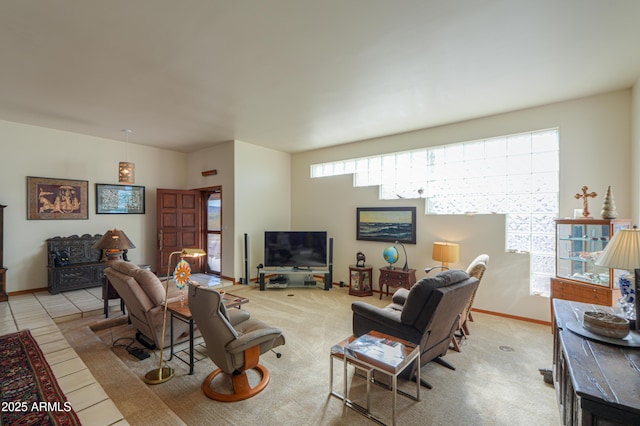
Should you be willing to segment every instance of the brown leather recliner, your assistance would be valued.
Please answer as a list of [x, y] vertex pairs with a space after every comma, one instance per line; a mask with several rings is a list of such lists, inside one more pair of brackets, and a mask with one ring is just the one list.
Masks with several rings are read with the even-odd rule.
[[[383, 309], [363, 302], [352, 302], [353, 320], [353, 332], [355, 336], [360, 336], [374, 330], [409, 341], [421, 347], [421, 367], [433, 360], [452, 369], [456, 368], [440, 358], [447, 353], [453, 335], [459, 324], [460, 315], [479, 283], [478, 279], [469, 276], [466, 272], [458, 270], [447, 270], [433, 277], [423, 278], [412, 287], [410, 291], [401, 288], [393, 295], [393, 302]], [[408, 379], [415, 376], [415, 365], [401, 373], [401, 377]], [[421, 378], [421, 384], [431, 389], [430, 384]]]
[[[164, 314], [165, 284], [152, 272], [127, 261], [114, 261], [103, 271], [126, 305], [131, 324], [139, 331], [137, 338], [147, 345], [155, 345], [158, 349], [161, 345], [161, 341]], [[189, 339], [189, 325], [181, 321], [174, 321], [174, 344]], [[245, 310], [233, 309], [231, 315], [234, 325], [249, 318], [249, 313]], [[180, 301], [178, 290], [171, 280], [168, 286], [168, 303]], [[171, 343], [170, 339], [171, 335], [169, 323], [170, 313], [167, 312], [167, 321], [165, 331], [164, 347], [168, 347]], [[198, 329], [194, 328], [194, 337], [201, 335]]]

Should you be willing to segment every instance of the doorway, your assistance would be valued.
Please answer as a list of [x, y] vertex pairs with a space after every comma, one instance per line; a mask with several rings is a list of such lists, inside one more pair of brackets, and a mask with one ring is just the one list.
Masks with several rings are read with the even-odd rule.
[[175, 256], [171, 265], [168, 264], [169, 254], [187, 248], [203, 248], [207, 253], [206, 260], [202, 258], [185, 258], [191, 265], [192, 273], [206, 273], [221, 276], [222, 249], [221, 245], [222, 237], [222, 186], [191, 190], [157, 189], [157, 217], [158, 253], [156, 270], [161, 273], [170, 270], [175, 266], [176, 261]]
[[221, 187], [215, 187], [202, 192], [203, 205], [205, 210], [203, 217], [205, 218], [203, 231], [205, 238], [205, 243], [207, 254], [207, 260], [206, 271], [208, 273], [221, 276], [221, 255], [222, 219], [221, 215], [222, 203], [222, 194]]

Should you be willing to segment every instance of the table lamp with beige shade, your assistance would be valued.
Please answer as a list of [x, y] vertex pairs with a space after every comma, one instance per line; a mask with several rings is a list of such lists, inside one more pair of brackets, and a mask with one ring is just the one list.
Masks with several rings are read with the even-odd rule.
[[638, 314], [640, 311], [640, 301], [638, 300], [640, 276], [640, 230], [635, 226], [631, 229], [623, 229], [616, 231], [594, 264], [615, 269], [634, 271], [634, 289], [635, 293], [634, 298], [635, 316], [635, 330], [640, 333], [640, 321], [638, 321]]
[[441, 265], [435, 266], [430, 268], [426, 268], [424, 272], [428, 273], [434, 269], [439, 268], [445, 270], [449, 269], [449, 263], [455, 263], [459, 261], [459, 244], [445, 241], [446, 242], [433, 242], [433, 251], [432, 258], [433, 260], [441, 262]]

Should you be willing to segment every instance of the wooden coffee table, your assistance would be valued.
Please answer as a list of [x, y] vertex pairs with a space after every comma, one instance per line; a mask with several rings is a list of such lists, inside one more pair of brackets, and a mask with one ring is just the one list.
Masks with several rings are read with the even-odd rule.
[[[194, 357], [194, 326], [195, 322], [190, 311], [187, 301], [182, 302], [175, 302], [167, 304], [167, 311], [171, 313], [170, 330], [171, 341], [169, 362], [174, 357], [189, 365], [189, 375], [192, 375], [194, 371], [194, 365], [196, 361]], [[174, 329], [173, 322], [174, 318], [189, 325], [189, 356], [188, 360], [181, 357], [179, 353], [185, 351], [179, 351], [174, 353]], [[236, 308], [240, 309], [242, 305], [248, 303], [249, 299], [224, 292], [223, 297], [223, 302], [226, 308]], [[204, 357], [208, 357], [205, 353], [199, 352]]]

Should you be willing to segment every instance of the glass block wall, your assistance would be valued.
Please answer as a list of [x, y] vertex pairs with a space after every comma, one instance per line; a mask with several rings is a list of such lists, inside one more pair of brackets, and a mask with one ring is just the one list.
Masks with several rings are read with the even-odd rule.
[[530, 253], [531, 271], [531, 294], [549, 296], [549, 278], [555, 274], [554, 252], [555, 248], [555, 234], [554, 219], [558, 213], [559, 171], [559, 129], [547, 129], [538, 131], [414, 150], [311, 165], [311, 177], [316, 178], [345, 174], [354, 174], [354, 186], [367, 186], [376, 185], [380, 187], [380, 199], [425, 198], [425, 214], [506, 214], [506, 251]]

